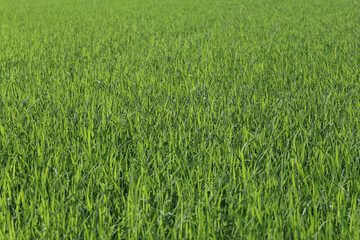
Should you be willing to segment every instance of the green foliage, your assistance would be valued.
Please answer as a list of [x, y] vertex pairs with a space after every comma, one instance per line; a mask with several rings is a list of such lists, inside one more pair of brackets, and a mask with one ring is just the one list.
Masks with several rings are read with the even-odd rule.
[[360, 3], [352, 0], [239, 0], [121, 0], [63, 0], [0, 0], [0, 239], [282, 239], [360, 239], [360, 120]]

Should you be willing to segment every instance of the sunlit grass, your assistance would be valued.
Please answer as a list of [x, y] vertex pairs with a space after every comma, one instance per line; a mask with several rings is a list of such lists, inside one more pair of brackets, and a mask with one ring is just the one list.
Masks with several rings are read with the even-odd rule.
[[183, 239], [264, 239], [277, 239], [281, 238], [360, 239], [360, 168], [360, 82], [360, 4], [356, 1], [346, 0], [264, 1], [204, 0], [102, 1], [98, 0], [54, 1], [12, 1], [0, 0], [0, 239]]

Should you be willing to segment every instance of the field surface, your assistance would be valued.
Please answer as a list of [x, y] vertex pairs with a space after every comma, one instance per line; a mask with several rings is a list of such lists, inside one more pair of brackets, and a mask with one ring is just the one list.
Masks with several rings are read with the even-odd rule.
[[301, 239], [360, 239], [360, 2], [353, 0], [126, 0], [117, 1], [102, 0], [0, 0], [0, 239]]

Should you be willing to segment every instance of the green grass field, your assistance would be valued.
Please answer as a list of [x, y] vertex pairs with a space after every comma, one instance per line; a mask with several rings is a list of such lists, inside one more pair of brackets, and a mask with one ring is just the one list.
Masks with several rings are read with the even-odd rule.
[[360, 239], [360, 1], [354, 0], [116, 0], [0, 0], [0, 239], [310, 239]]

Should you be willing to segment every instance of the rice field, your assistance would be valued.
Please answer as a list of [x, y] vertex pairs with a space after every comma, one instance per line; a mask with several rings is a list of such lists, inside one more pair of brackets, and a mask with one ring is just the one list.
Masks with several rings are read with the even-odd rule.
[[130, 0], [0, 0], [0, 239], [360, 239], [360, 2], [355, 0]]

